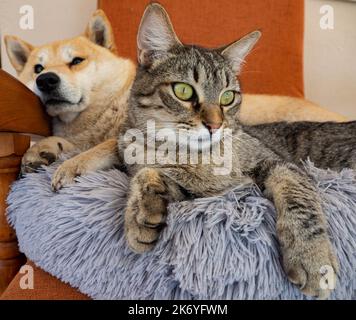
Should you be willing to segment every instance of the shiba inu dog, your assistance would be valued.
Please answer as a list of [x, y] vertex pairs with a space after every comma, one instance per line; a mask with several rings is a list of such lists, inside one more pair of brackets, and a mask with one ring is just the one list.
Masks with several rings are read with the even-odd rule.
[[22, 161], [22, 172], [31, 172], [42, 165], [48, 165], [56, 160], [62, 152], [69, 152], [73, 150], [84, 151], [111, 137], [117, 136], [117, 131], [126, 114], [127, 99], [136, 70], [134, 63], [127, 59], [121, 58], [116, 55], [116, 47], [111, 26], [103, 11], [97, 10], [90, 20], [83, 36], [35, 47], [14, 36], [5, 36], [5, 42], [8, 55], [13, 66], [17, 71], [19, 80], [37, 94], [44, 104], [46, 111], [52, 118], [52, 127], [54, 136], [43, 139], [28, 150]]

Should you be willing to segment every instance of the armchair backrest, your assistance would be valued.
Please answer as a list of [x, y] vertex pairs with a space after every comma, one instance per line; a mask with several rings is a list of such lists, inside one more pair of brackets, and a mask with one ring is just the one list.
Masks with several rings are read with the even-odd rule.
[[[183, 42], [198, 44], [210, 47], [215, 47], [227, 44], [256, 29], [260, 29], [263, 35], [259, 43], [247, 59], [247, 63], [243, 69], [241, 77], [244, 92], [274, 94], [303, 97], [304, 93], [303, 84], [303, 44], [304, 22], [304, 0], [266, 0], [262, 1], [250, 0], [221, 0], [217, 1], [205, 0], [158, 0], [168, 11], [177, 34]], [[147, 4], [151, 2], [150, 0], [99, 0], [99, 7], [105, 11], [113, 26], [119, 54], [131, 58], [136, 62], [136, 35], [141, 17]]]

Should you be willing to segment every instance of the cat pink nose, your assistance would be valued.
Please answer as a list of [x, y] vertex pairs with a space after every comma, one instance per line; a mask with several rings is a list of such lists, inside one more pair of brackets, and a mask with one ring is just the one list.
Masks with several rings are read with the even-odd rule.
[[211, 134], [212, 134], [218, 130], [222, 125], [222, 122], [218, 122], [214, 123], [212, 122], [206, 123], [208, 122], [203, 122], [204, 126], [208, 129]]

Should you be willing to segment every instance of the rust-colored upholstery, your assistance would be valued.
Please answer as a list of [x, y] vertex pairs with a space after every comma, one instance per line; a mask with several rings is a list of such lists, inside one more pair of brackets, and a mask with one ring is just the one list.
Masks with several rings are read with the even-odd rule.
[[32, 263], [28, 261], [28, 265], [32, 266], [34, 270], [34, 289], [21, 289], [20, 285], [20, 280], [23, 275], [19, 274], [12, 281], [7, 289], [4, 293], [0, 298], [0, 300], [88, 300], [89, 298], [75, 289], [64, 283], [58, 280], [46, 272], [41, 269], [37, 267]]
[[[159, 2], [166, 8], [171, 18], [177, 34], [184, 43], [192, 43], [210, 47], [215, 47], [227, 44], [256, 29], [260, 29], [263, 35], [259, 43], [247, 59], [247, 63], [243, 70], [241, 78], [244, 93], [261, 93], [303, 97], [303, 62], [304, 0], [269, 0], [265, 1], [245, 0], [221, 0], [217, 1], [205, 0], [160, 0]], [[128, 57], [136, 61], [136, 35], [140, 19], [149, 0], [99, 0], [100, 7], [105, 11], [113, 25], [119, 54]]]

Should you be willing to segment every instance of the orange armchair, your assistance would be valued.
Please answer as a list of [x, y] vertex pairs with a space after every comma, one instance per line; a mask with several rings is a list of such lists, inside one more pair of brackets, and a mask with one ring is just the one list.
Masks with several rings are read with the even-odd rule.
[[[211, 47], [230, 42], [256, 28], [262, 28], [264, 35], [259, 45], [249, 58], [253, 64], [248, 64], [241, 75], [244, 92], [255, 93], [276, 94], [303, 98], [303, 54], [304, 0], [294, 0], [244, 1], [230, 0], [213, 1], [207, 0], [196, 1], [188, 0], [173, 1], [169, 0], [160, 0], [170, 13], [177, 32], [184, 42], [195, 43]], [[25, 260], [18, 250], [15, 233], [8, 225], [5, 218], [6, 198], [11, 184], [16, 178], [20, 169], [21, 157], [30, 145], [30, 137], [19, 133], [23, 132], [45, 136], [50, 134], [49, 122], [37, 97], [23, 85], [0, 69], [0, 296]], [[108, 15], [113, 24], [119, 54], [136, 59], [136, 34], [140, 18], [149, 0], [119, 0], [99, 0], [99, 5]], [[35, 290], [23, 290], [19, 287], [20, 273], [14, 279], [0, 299], [85, 299], [89, 298], [46, 273], [29, 262], [35, 272]], [[338, 115], [326, 112], [307, 103], [302, 106], [295, 100], [295, 109], [302, 109], [305, 115], [315, 119], [344, 119]]]

